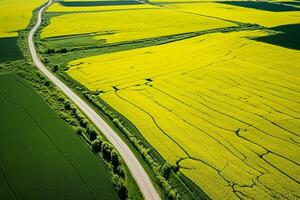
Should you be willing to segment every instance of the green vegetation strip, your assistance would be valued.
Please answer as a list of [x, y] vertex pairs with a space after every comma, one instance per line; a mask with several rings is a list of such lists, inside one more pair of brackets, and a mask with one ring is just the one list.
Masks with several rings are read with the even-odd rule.
[[4, 177], [8, 186], [1, 185], [1, 188], [9, 186], [10, 190], [5, 196], [0, 196], [4, 199], [13, 199], [11, 193], [13, 193], [16, 197], [24, 199], [57, 199], [63, 197], [66, 199], [117, 199], [117, 195], [104, 168], [99, 162], [97, 158], [84, 143], [80, 138], [76, 136], [71, 128], [67, 126], [31, 88], [27, 83], [14, 74], [5, 74], [0, 76], [0, 106], [1, 114], [0, 119], [1, 123], [0, 132], [0, 166], [2, 174], [2, 185]]
[[291, 24], [287, 25], [284, 25], [276, 27], [271, 28], [269, 29], [275, 32], [275, 34], [271, 34], [269, 35], [256, 38], [254, 39], [257, 41], [263, 42], [275, 45], [280, 46], [287, 48], [298, 50], [300, 50], [300, 42], [299, 38], [300, 28], [300, 24]]
[[16, 60], [24, 58], [21, 52], [17, 46], [17, 42], [18, 38], [16, 37], [9, 37], [5, 38], [0, 38], [0, 62], [2, 62], [10, 60]]
[[[39, 52], [45, 55], [42, 57], [48, 57], [43, 61], [52, 65], [62, 65], [66, 70], [67, 63], [75, 59], [96, 55], [116, 52], [123, 51], [151, 46], [164, 44], [172, 42], [186, 39], [206, 34], [222, 32], [221, 33], [250, 30], [262, 30], [266, 28], [255, 24], [243, 24], [238, 26], [225, 28], [220, 28], [214, 29], [195, 32], [191, 32], [173, 35], [152, 38], [148, 38], [139, 40], [109, 44], [103, 43], [103, 41], [92, 40], [92, 36], [87, 34], [84, 38], [82, 35], [77, 37], [76, 38], [77, 43], [70, 47], [68, 43], [69, 40], [65, 40], [65, 42], [62, 40], [57, 40], [53, 39], [49, 40], [42, 40], [39, 42], [38, 49]], [[60, 46], [60, 44], [64, 44]], [[90, 38], [87, 40], [85, 39]], [[47, 22], [44, 23], [47, 24]]]
[[266, 2], [248, 1], [221, 1], [217, 3], [222, 3], [231, 5], [243, 7], [256, 9], [261, 10], [276, 12], [295, 11], [300, 11], [300, 8], [295, 7], [287, 5], [280, 4], [278, 3]]
[[281, 2], [279, 3], [287, 4], [293, 6], [300, 6], [300, 2], [298, 1], [292, 1], [288, 2]]

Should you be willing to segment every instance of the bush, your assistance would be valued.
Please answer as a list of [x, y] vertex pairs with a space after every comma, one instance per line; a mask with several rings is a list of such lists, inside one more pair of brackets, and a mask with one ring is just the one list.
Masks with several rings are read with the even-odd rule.
[[103, 157], [106, 161], [111, 161], [111, 152], [113, 148], [108, 142], [103, 142], [101, 146], [101, 150]]
[[57, 50], [57, 53], [67, 53], [68, 50], [65, 48]]
[[161, 172], [164, 178], [169, 179], [171, 172], [171, 166], [167, 163], [165, 163], [161, 168]]
[[176, 190], [172, 189], [168, 192], [167, 196], [168, 194], [168, 199], [173, 200], [175, 200], [179, 198], [179, 195], [178, 195]]
[[98, 139], [93, 141], [91, 147], [92, 145], [92, 148], [93, 152], [97, 153], [101, 152], [101, 149], [102, 141]]
[[171, 168], [174, 173], [175, 171], [175, 173], [179, 171], [179, 166], [172, 166]]
[[62, 112], [60, 113], [59, 114], [60, 118], [67, 122], [71, 121], [70, 120], [70, 116], [67, 114], [63, 112]]
[[71, 108], [71, 103], [68, 101], [66, 101], [64, 107], [66, 110], [70, 110]]
[[123, 182], [122, 182], [119, 187], [120, 188], [116, 188], [118, 189], [118, 194], [121, 200], [127, 199], [128, 195], [128, 191], [126, 187]]
[[48, 64], [49, 62], [50, 61], [46, 58], [44, 58], [43, 61], [43, 63]]
[[120, 164], [120, 162], [118, 154], [116, 151], [116, 150], [113, 149], [111, 152], [111, 161], [114, 168], [116, 170]]
[[51, 54], [55, 53], [55, 50], [53, 49], [47, 49], [45, 53], [47, 54]]
[[120, 176], [115, 175], [114, 174], [112, 178], [113, 184], [117, 189], [118, 194], [120, 199], [122, 200], [127, 199], [128, 195], [128, 191], [125, 185], [123, 180], [118, 177]]
[[63, 103], [64, 103], [65, 99], [62, 95], [59, 95], [58, 100], [59, 101]]
[[88, 124], [88, 123], [84, 118], [80, 118], [82, 119], [79, 119], [79, 122], [80, 126], [86, 128]]
[[58, 65], [54, 65], [52, 68], [52, 72], [54, 72], [58, 71], [59, 67]]
[[84, 129], [80, 127], [79, 126], [76, 130], [76, 134], [80, 135], [81, 137], [84, 133]]
[[121, 178], [125, 179], [125, 175], [126, 177], [125, 172], [125, 171], [123, 167], [120, 165], [120, 167], [119, 165], [117, 169], [117, 173]]
[[97, 137], [97, 133], [95, 129], [89, 126], [87, 126], [87, 134], [90, 140], [92, 141], [96, 139]]
[[50, 82], [49, 81], [45, 81], [44, 84], [47, 88], [48, 87], [50, 86]]

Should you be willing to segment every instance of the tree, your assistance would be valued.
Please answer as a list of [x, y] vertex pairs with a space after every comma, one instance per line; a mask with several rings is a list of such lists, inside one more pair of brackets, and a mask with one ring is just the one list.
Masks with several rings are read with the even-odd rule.
[[111, 153], [112, 147], [109, 143], [105, 142], [103, 142], [101, 146], [101, 151], [103, 155], [103, 158], [107, 161], [111, 161]]
[[56, 52], [55, 51], [54, 49], [46, 49], [48, 50], [44, 53], [48, 54], [52, 54]]
[[66, 110], [72, 109], [71, 108], [71, 103], [68, 101], [66, 101], [64, 107]]
[[171, 173], [171, 166], [167, 163], [166, 163], [162, 166], [161, 171], [161, 172], [164, 178], [169, 179], [169, 177]]
[[120, 164], [120, 162], [118, 154], [116, 151], [116, 150], [113, 149], [111, 152], [111, 161], [114, 168], [115, 169], [117, 169]]
[[59, 67], [58, 65], [54, 65], [52, 68], [52, 72], [54, 72], [58, 71]]
[[101, 147], [102, 141], [98, 139], [93, 141], [91, 147], [92, 145], [92, 148], [93, 152], [97, 153], [101, 152]]
[[174, 200], [178, 199], [178, 195], [176, 190], [172, 189], [170, 191], [169, 189], [167, 196], [168, 194], [168, 199], [173, 200]]
[[49, 81], [45, 81], [44, 84], [47, 88], [48, 87], [50, 86], [50, 82]]
[[122, 180], [121, 183], [118, 189], [118, 194], [121, 200], [123, 200], [127, 199], [128, 195], [128, 191], [126, 187], [123, 182]]
[[65, 48], [58, 50], [59, 53], [67, 53], [67, 49]]
[[88, 126], [87, 129], [87, 133], [89, 137], [90, 140], [92, 141], [96, 139], [97, 137], [97, 133], [93, 127]]
[[80, 127], [79, 126], [76, 130], [76, 134], [81, 135], [84, 133], [84, 129], [83, 129]]
[[126, 177], [125, 172], [125, 171], [123, 167], [120, 165], [120, 167], [119, 165], [117, 169], [117, 173], [121, 178], [125, 179], [125, 175]]
[[46, 58], [44, 58], [43, 61], [43, 63], [47, 63], [45, 64], [49, 63], [49, 60]]
[[177, 172], [179, 171], [179, 166], [171, 166], [172, 171], [176, 173]]
[[118, 175], [114, 174], [112, 178], [113, 185], [116, 187], [119, 197], [122, 200], [127, 199], [128, 195], [128, 191], [125, 185], [123, 180], [121, 179], [120, 178]]

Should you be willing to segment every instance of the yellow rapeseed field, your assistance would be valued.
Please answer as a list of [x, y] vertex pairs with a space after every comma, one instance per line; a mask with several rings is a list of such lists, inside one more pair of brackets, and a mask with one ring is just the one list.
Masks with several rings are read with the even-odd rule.
[[[171, 9], [166, 9], [150, 5], [145, 7], [151, 7], [154, 9], [143, 8], [145, 9], [121, 10], [117, 10], [109, 12], [95, 12], [81, 13], [65, 14], [51, 18], [51, 23], [42, 31], [41, 36], [43, 38], [58, 36], [73, 35], [73, 34], [106, 33], [100, 36], [95, 36], [95, 39], [105, 39], [107, 43], [112, 43], [126, 41], [170, 35], [176, 34], [224, 27], [235, 26], [235, 24], [217, 19], [196, 15], [192, 15], [187, 13], [174, 11]], [[112, 34], [107, 34], [108, 31]]]
[[28, 24], [32, 16], [32, 11], [36, 8], [42, 4], [47, 1], [45, 0], [32, 0], [24, 2], [25, 1], [19, 0], [1, 0], [0, 3], [0, 37], [11, 37], [16, 36], [18, 35], [18, 31], [24, 29]]
[[129, 119], [140, 131], [148, 142], [169, 162], [173, 165], [179, 164], [181, 171], [198, 185], [213, 199], [235, 199], [242, 198], [269, 199], [280, 198], [297, 199], [300, 195], [300, 147], [300, 91], [299, 87], [300, 77], [300, 52], [298, 51], [251, 40], [250, 37], [266, 35], [264, 31], [244, 31], [238, 32], [208, 34], [189, 39], [161, 45], [77, 59], [69, 63], [70, 69], [66, 72], [72, 77], [93, 91], [102, 91], [99, 96]]
[[[91, 2], [91, 0], [63, 0], [63, 2], [85, 2], [86, 1]], [[111, 1], [123, 1], [121, 0], [108, 0]], [[103, 0], [102, 0], [100, 1], [105, 1]]]
[[257, 24], [268, 27], [280, 26], [280, 25], [300, 23], [300, 11], [278, 12], [274, 12], [255, 9], [237, 6], [229, 5], [221, 3], [207, 2], [203, 2], [199, 3], [193, 3], [163, 4], [164, 8], [174, 9], [186, 12], [221, 18], [223, 19], [237, 21], [246, 23], [250, 23]]
[[[219, 1], [213, 0], [188, 0], [190, 1], [184, 0], [150, 0], [151, 3], [174, 3], [172, 4], [177, 3], [184, 3], [189, 2], [187, 3], [191, 3], [195, 4], [193, 3], [206, 2], [222, 2], [231, 1], [229, 0], [217, 0]], [[281, 2], [281, 3], [284, 1], [280, 0], [268, 0], [268, 2]], [[293, 2], [291, 1], [297, 2], [297, 0], [286, 0], [283, 2]], [[63, 0], [66, 1], [83, 1], [81, 0]], [[239, 1], [241, 0], [236, 0]]]
[[59, 3], [53, 3], [47, 10], [47, 12], [77, 12], [96, 11], [111, 11], [111, 12], [120, 10], [124, 9], [125, 10], [131, 9], [129, 10], [140, 9], [150, 9], [155, 8], [157, 7], [147, 4], [128, 5], [122, 5], [104, 6], [64, 6]]

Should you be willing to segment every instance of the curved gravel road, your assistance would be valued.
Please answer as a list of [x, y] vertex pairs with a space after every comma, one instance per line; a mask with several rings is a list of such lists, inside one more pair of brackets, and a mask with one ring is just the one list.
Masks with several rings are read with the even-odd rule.
[[111, 144], [115, 147], [122, 157], [128, 167], [145, 199], [150, 200], [159, 200], [160, 197], [149, 177], [145, 170], [133, 153], [123, 140], [114, 131], [92, 108], [77, 95], [66, 85], [61, 81], [49, 70], [46, 67], [41, 61], [37, 55], [34, 44], [33, 37], [36, 31], [41, 23], [42, 14], [43, 10], [47, 8], [52, 2], [52, 0], [49, 0], [49, 2], [39, 10], [37, 22], [30, 32], [28, 37], [28, 41], [29, 47], [33, 61], [37, 68], [47, 77], [71, 100], [78, 106], [95, 125], [107, 138]]

